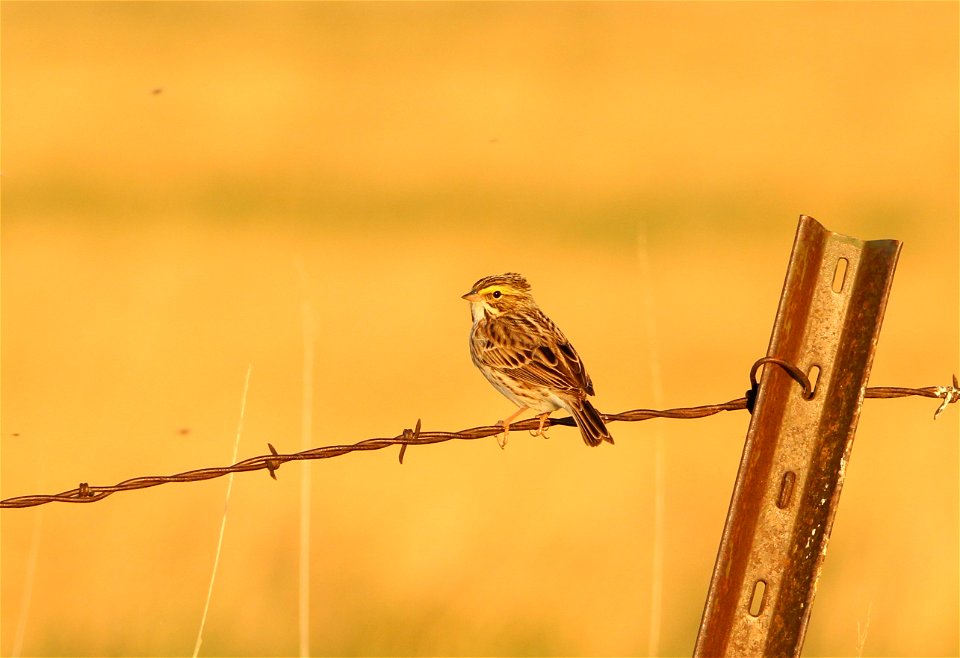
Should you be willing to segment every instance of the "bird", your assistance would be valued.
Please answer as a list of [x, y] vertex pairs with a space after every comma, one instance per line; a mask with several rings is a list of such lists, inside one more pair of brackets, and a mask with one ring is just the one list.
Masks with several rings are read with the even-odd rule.
[[600, 414], [586, 396], [594, 396], [594, 387], [576, 350], [556, 325], [540, 310], [531, 293], [531, 286], [522, 275], [511, 272], [480, 278], [462, 298], [470, 302], [472, 325], [469, 344], [473, 363], [497, 390], [520, 408], [514, 414], [497, 423], [503, 427], [502, 439], [498, 437], [500, 448], [505, 447], [511, 422], [526, 410], [538, 412], [540, 425], [532, 434], [546, 437], [544, 426], [550, 413], [562, 408], [572, 415], [587, 445], [594, 447], [605, 441], [614, 444], [613, 439]]

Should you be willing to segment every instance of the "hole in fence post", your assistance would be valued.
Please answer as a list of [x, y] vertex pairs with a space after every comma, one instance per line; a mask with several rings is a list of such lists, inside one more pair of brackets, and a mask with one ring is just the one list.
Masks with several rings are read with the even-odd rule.
[[759, 617], [762, 612], [764, 607], [766, 588], [766, 584], [764, 580], [759, 580], [755, 583], [748, 610], [749, 614], [754, 617]]
[[809, 393], [806, 397], [807, 400], [812, 399], [815, 395], [819, 377], [821, 373], [821, 367], [814, 365], [808, 370], [807, 375], [810, 385], [810, 389]]
[[794, 487], [796, 480], [796, 474], [792, 471], [787, 471], [783, 476], [780, 490], [776, 504], [779, 509], [786, 509], [789, 505], [791, 500]]
[[832, 283], [832, 289], [836, 294], [842, 291], [844, 284], [849, 262], [846, 258], [839, 258], [836, 265]]

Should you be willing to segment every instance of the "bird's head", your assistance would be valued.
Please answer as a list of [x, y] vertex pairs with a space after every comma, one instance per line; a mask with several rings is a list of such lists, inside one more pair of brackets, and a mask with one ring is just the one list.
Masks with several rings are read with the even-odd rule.
[[493, 317], [513, 311], [535, 306], [530, 290], [530, 286], [521, 274], [513, 273], [485, 277], [476, 282], [468, 293], [464, 294], [462, 298], [470, 302], [472, 314], [475, 321], [484, 316]]

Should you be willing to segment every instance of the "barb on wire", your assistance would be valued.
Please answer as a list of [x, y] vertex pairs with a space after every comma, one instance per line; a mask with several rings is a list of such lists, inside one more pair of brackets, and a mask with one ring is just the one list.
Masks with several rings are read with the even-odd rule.
[[921, 389], [915, 389], [896, 387], [880, 387], [866, 388], [865, 398], [891, 398], [911, 396], [916, 395], [933, 398], [942, 398], [942, 402], [934, 413], [934, 419], [938, 418], [948, 405], [960, 401], [960, 383], [955, 373], [952, 377], [952, 386], [944, 386], [928, 387]]
[[[274, 480], [281, 465], [291, 461], [325, 459], [359, 451], [379, 450], [391, 446], [400, 446], [400, 464], [408, 447], [414, 445], [426, 445], [455, 440], [474, 440], [496, 435], [504, 431], [501, 425], [481, 426], [454, 432], [442, 431], [422, 431], [419, 418], [414, 429], [404, 429], [400, 436], [366, 439], [353, 444], [329, 445], [289, 454], [278, 453], [272, 444], [268, 443], [269, 454], [249, 458], [230, 466], [203, 468], [168, 476], [148, 476], [129, 479], [112, 486], [92, 486], [84, 482], [74, 489], [53, 495], [27, 495], [0, 500], [0, 508], [18, 508], [35, 506], [53, 502], [86, 503], [99, 501], [116, 492], [143, 489], [174, 482], [192, 482], [216, 478], [232, 473], [261, 470], [266, 470]], [[806, 391], [810, 387], [802, 371], [781, 360], [767, 357], [758, 361], [751, 372], [752, 387], [747, 396], [723, 403], [663, 410], [636, 409], [614, 414], [601, 414], [605, 422], [636, 422], [655, 418], [694, 419], [707, 417], [721, 412], [748, 409], [748, 399], [754, 397], [757, 385], [756, 378], [757, 368], [764, 363], [774, 363], [786, 369]], [[954, 375], [953, 385], [919, 388], [885, 387], [868, 388], [865, 394], [866, 398], [890, 398], [917, 396], [943, 399], [934, 418], [949, 404], [960, 400], [960, 388]], [[533, 430], [539, 428], [539, 419], [535, 417], [511, 424], [511, 430]], [[545, 426], [576, 426], [572, 417], [548, 418]], [[800, 374], [799, 379], [792, 371]]]

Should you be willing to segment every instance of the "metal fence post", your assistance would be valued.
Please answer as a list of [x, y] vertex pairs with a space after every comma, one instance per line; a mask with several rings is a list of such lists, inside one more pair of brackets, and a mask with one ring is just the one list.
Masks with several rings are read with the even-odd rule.
[[694, 656], [799, 656], [838, 503], [887, 299], [901, 245], [898, 240], [863, 241], [829, 231], [812, 218], [801, 216], [767, 355], [797, 367], [811, 381], [808, 394], [786, 370], [770, 365], [764, 367], [694, 651]]

